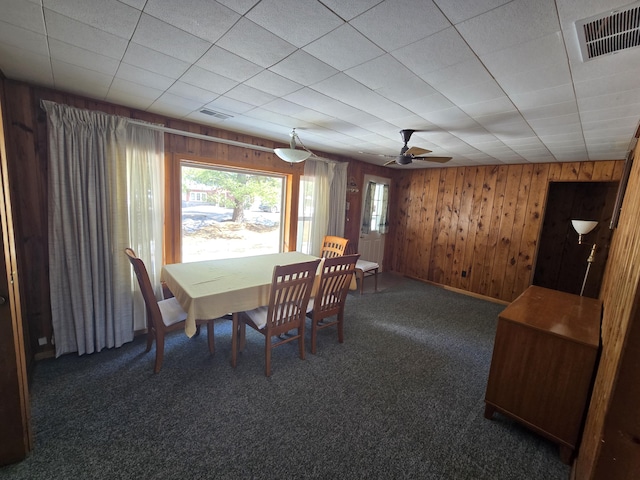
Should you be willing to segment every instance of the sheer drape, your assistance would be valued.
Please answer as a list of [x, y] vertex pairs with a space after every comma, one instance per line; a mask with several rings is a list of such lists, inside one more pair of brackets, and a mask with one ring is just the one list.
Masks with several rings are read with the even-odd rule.
[[347, 164], [339, 164], [335, 162], [320, 161], [308, 159], [305, 163], [303, 187], [301, 193], [305, 199], [311, 199], [310, 211], [312, 215], [312, 220], [309, 232], [305, 253], [319, 255], [324, 236], [328, 234], [344, 236], [344, 228], [347, 174], [346, 172]]
[[346, 213], [346, 200], [347, 178], [347, 173], [348, 163], [336, 163], [334, 166], [334, 173], [330, 188], [329, 207], [329, 221], [326, 234], [335, 236], [344, 237], [344, 232]]
[[363, 211], [363, 215], [361, 229], [361, 233], [367, 234], [371, 232], [371, 224], [373, 213], [373, 199], [375, 191], [375, 182], [368, 182], [368, 183], [364, 200]]
[[388, 233], [388, 214], [389, 198], [389, 185], [384, 184], [382, 188], [382, 196], [380, 214], [379, 218], [378, 231], [382, 234]]
[[[138, 283], [132, 280], [131, 267], [123, 252], [125, 247], [132, 246], [145, 262], [157, 283], [162, 254], [162, 204], [163, 136], [144, 127], [131, 125], [126, 119], [43, 101], [42, 106], [47, 111], [49, 143], [49, 256], [52, 318], [57, 356], [76, 351], [80, 354], [97, 352], [105, 348], [118, 347], [133, 339], [134, 323], [132, 289]], [[138, 303], [136, 328], [144, 328], [144, 311]]]
[[[139, 125], [129, 123], [127, 127], [127, 184], [129, 211], [129, 245], [144, 262], [152, 285], [156, 287], [156, 297], [161, 299], [160, 273], [162, 268], [164, 203], [163, 195], [164, 175], [164, 133]], [[129, 269], [134, 296], [133, 324], [136, 331], [146, 328], [146, 314], [144, 301], [132, 269]]]

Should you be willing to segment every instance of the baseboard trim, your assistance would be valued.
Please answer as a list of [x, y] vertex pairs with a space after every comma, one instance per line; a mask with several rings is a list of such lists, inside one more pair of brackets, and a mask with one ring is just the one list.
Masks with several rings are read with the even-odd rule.
[[506, 305], [504, 306], [511, 304], [509, 302], [492, 297], [476, 293], [453, 287], [441, 284], [420, 278], [407, 275], [403, 275], [407, 278], [419, 281], [423, 283], [465, 295], [476, 298], [492, 302], [497, 304]]

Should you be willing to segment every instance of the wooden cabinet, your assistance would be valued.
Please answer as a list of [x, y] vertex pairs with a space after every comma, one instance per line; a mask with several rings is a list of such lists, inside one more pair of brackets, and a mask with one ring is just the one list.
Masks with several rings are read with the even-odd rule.
[[562, 460], [569, 464], [577, 446], [588, 401], [599, 351], [602, 302], [596, 299], [579, 296], [531, 285], [524, 293], [510, 304], [499, 316], [485, 400], [485, 417], [490, 419], [496, 411], [512, 418], [558, 444]]

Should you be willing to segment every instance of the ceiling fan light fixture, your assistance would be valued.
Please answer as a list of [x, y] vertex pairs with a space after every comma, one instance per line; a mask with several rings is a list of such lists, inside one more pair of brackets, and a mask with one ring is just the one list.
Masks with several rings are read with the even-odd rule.
[[[274, 153], [280, 158], [285, 161], [292, 164], [295, 163], [300, 163], [304, 161], [309, 158], [312, 154], [311, 150], [306, 149], [300, 140], [294, 128], [291, 133], [290, 148], [278, 148], [274, 149]], [[304, 150], [296, 149], [296, 139], [298, 139]]]

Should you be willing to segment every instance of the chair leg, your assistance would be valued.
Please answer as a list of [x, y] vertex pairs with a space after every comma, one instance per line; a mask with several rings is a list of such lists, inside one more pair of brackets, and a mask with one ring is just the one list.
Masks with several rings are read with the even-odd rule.
[[304, 360], [305, 358], [305, 344], [304, 340], [305, 336], [304, 322], [298, 329], [298, 335], [299, 355], [300, 359]]
[[377, 281], [378, 269], [377, 267], [374, 271], [374, 292], [377, 292]]
[[215, 343], [214, 324], [214, 320], [210, 320], [207, 324], [207, 331], [208, 341], [209, 351], [211, 355], [215, 355]]
[[269, 377], [271, 373], [271, 338], [267, 335], [265, 335], [265, 376]]
[[317, 323], [316, 321], [313, 317], [311, 320], [311, 326], [312, 330], [311, 335], [311, 352], [312, 354], [316, 354], [317, 348]]
[[159, 373], [163, 362], [164, 346], [164, 335], [157, 333], [156, 336], [156, 358], [154, 370], [154, 373]]
[[149, 352], [151, 349], [154, 339], [155, 332], [152, 328], [148, 328], [147, 333], [147, 337], [146, 348], [145, 352]]
[[339, 312], [337, 318], [338, 339], [339, 343], [343, 343], [344, 339], [343, 324], [343, 312]]
[[231, 364], [234, 369], [237, 363], [238, 343], [239, 318], [239, 314], [235, 311], [232, 316], [232, 353]]
[[359, 279], [360, 281], [360, 295], [364, 294], [363, 293], [364, 285], [364, 271], [362, 270], [357, 270]]

